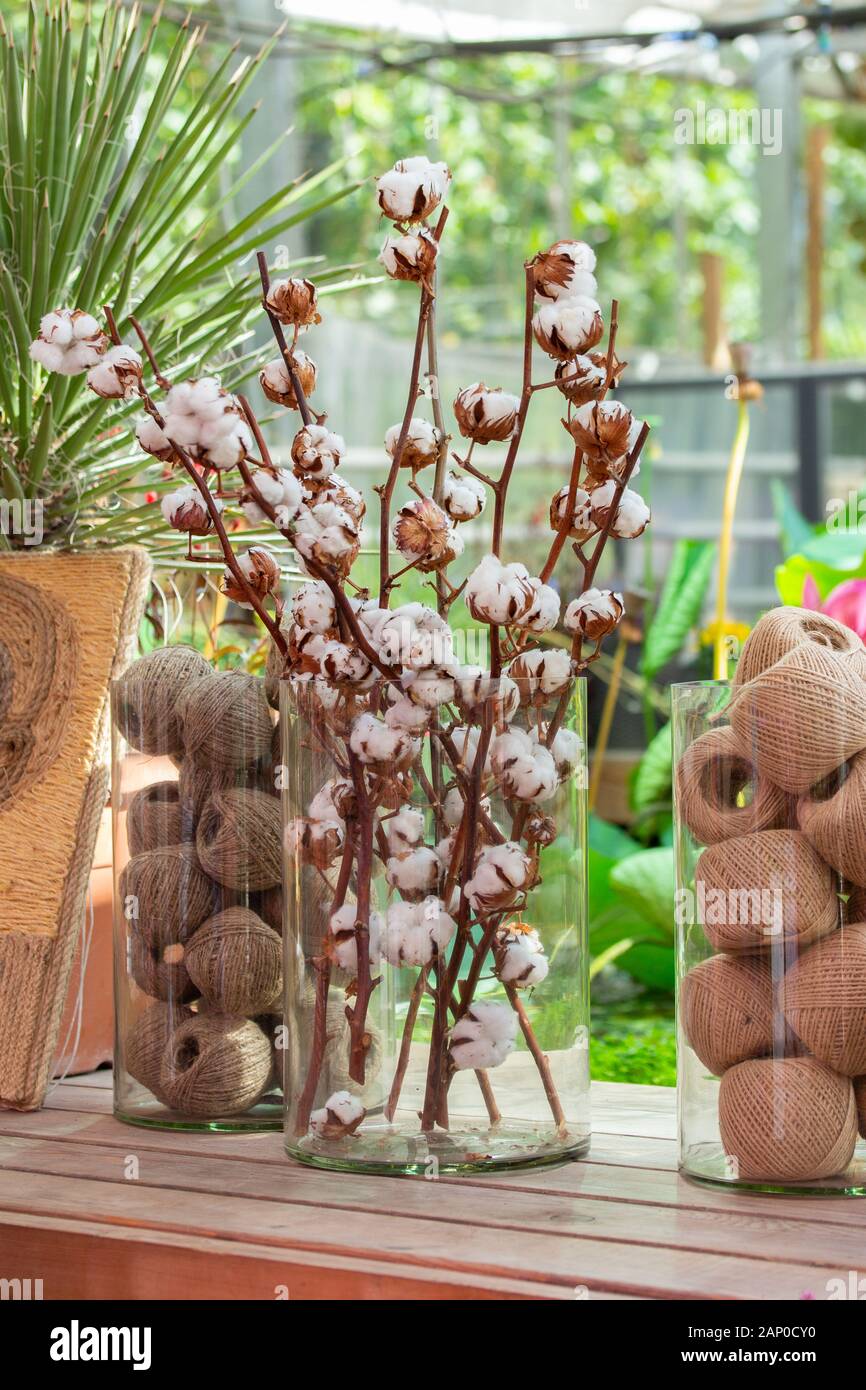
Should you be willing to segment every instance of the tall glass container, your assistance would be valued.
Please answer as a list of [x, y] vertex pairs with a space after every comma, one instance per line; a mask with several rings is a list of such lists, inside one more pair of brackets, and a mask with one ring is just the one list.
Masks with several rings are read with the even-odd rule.
[[387, 1173], [432, 1173], [546, 1164], [585, 1153], [589, 1145], [589, 1013], [586, 935], [586, 826], [585, 681], [519, 705], [514, 682], [486, 680], [473, 692], [448, 692], [434, 713], [411, 709], [385, 684], [345, 697], [313, 681], [282, 684], [287, 923], [285, 940], [287, 1151], [309, 1165]]
[[283, 1124], [277, 1050], [282, 1007], [282, 875], [280, 798], [276, 778], [279, 736], [274, 684], [244, 668], [217, 670], [196, 645], [174, 643], [153, 649], [130, 666], [112, 688], [116, 1034], [115, 1115], [129, 1123], [188, 1129], [275, 1129]]
[[857, 687], [862, 677], [849, 660], [818, 641], [792, 659], [766, 660], [751, 674], [760, 636], [757, 629], [751, 649], [746, 648], [736, 684], [713, 680], [673, 686], [678, 960], [678, 1079], [680, 1166], [692, 1178], [769, 1192], [866, 1194], [866, 1147], [857, 1137], [866, 1127], [866, 843], [859, 783], [866, 773], [857, 744], [866, 745], [866, 703]]

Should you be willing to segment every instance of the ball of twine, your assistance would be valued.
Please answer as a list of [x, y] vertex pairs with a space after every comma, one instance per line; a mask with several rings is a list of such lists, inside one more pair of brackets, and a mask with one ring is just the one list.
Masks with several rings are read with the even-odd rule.
[[272, 887], [250, 896], [249, 906], [264, 920], [266, 924], [279, 934], [283, 934], [283, 920], [284, 904], [282, 883], [278, 883]]
[[814, 945], [794, 962], [785, 974], [780, 989], [780, 998], [786, 1020], [793, 1031], [815, 1057], [843, 1075], [856, 1076], [866, 1072], [866, 923], [845, 926]]
[[839, 873], [853, 884], [866, 888], [866, 754], [861, 754], [802, 796], [797, 805], [798, 821], [801, 829], [822, 857]]
[[830, 933], [839, 925], [839, 905], [832, 872], [800, 832], [787, 830], [768, 830], [724, 841], [703, 850], [694, 872], [699, 916], [706, 937], [717, 951], [739, 951], [769, 950], [776, 942], [796, 940], [801, 946]]
[[683, 1028], [690, 1045], [704, 1066], [715, 1075], [720, 1075], [736, 1063], [765, 1055], [773, 1049], [773, 987], [769, 961], [763, 956], [743, 955], [736, 957], [721, 954], [709, 958], [694, 966], [683, 978], [680, 994], [680, 1005]]
[[209, 1004], [225, 1013], [249, 1017], [281, 1007], [282, 973], [282, 939], [254, 913], [242, 906], [228, 909], [207, 920], [196, 933], [186, 950], [186, 966], [192, 981]]
[[753, 765], [740, 748], [736, 734], [728, 725], [707, 731], [693, 742], [679, 760], [676, 772], [677, 803], [680, 817], [699, 844], [708, 845], [730, 838], [762, 830], [784, 826], [788, 813], [788, 799], [783, 791], [758, 775]]
[[167, 780], [154, 783], [136, 792], [129, 803], [126, 816], [127, 843], [130, 855], [135, 856], [150, 850], [174, 845], [191, 838], [191, 824], [182, 814], [177, 782]]
[[866, 650], [862, 641], [855, 632], [827, 615], [812, 610], [786, 606], [770, 610], [758, 622], [746, 640], [736, 668], [733, 685], [742, 686], [774, 665], [791, 651], [803, 644], [808, 643], [842, 654], [849, 654], [855, 663], [866, 667]]
[[271, 781], [262, 763], [234, 768], [219, 767], [186, 759], [181, 764], [178, 777], [178, 795], [184, 814], [184, 824], [191, 822], [196, 825], [207, 802], [214, 793], [235, 790], [270, 791]]
[[172, 1108], [189, 1116], [212, 1119], [239, 1114], [252, 1108], [265, 1092], [271, 1077], [271, 1048], [268, 1039], [256, 1023], [244, 1018], [207, 1012], [185, 1021], [174, 1029], [160, 1070], [159, 1087]]
[[729, 707], [731, 724], [744, 750], [750, 751], [761, 776], [790, 792], [803, 793], [866, 747], [866, 681], [861, 667], [837, 651], [807, 642], [786, 654], [778, 662], [738, 689]]
[[229, 671], [212, 673], [206, 681], [197, 681], [188, 689], [180, 708], [185, 754], [196, 762], [220, 769], [232, 769], [254, 765], [269, 756], [273, 731], [271, 713], [265, 696], [263, 680], [243, 672]]
[[200, 865], [193, 845], [175, 845], [147, 851], [130, 859], [120, 875], [119, 892], [121, 909], [129, 922], [136, 924], [144, 939], [153, 947], [185, 942], [212, 912], [212, 885]]
[[227, 790], [213, 795], [206, 804], [198, 824], [196, 843], [200, 862], [208, 874], [219, 883], [231, 888], [255, 891], [270, 888], [282, 881], [281, 849], [281, 812], [279, 800], [265, 793], [251, 790]]
[[148, 1089], [160, 1100], [165, 1102], [160, 1087], [160, 1075], [172, 1033], [179, 1024], [193, 1017], [187, 1008], [177, 1008], [161, 1003], [154, 1003], [142, 1012], [128, 1030], [123, 1042], [123, 1058], [126, 1070], [137, 1081]]
[[153, 945], [148, 942], [137, 928], [132, 927], [129, 934], [129, 967], [134, 981], [145, 994], [165, 1002], [180, 1004], [192, 1001], [196, 996], [197, 990], [188, 973], [185, 946], [180, 942]]
[[721, 1080], [719, 1094], [719, 1124], [723, 1147], [738, 1177], [747, 1181], [790, 1182], [824, 1179], [842, 1173], [851, 1161], [857, 1136], [857, 1112], [851, 1083], [813, 1058], [792, 1057], [781, 1059], [768, 1058], [744, 1061], [726, 1071]]
[[351, 1039], [348, 1021], [345, 1012], [345, 1002], [340, 998], [329, 1001], [327, 1012], [327, 1038], [322, 1071], [322, 1088], [325, 1096], [340, 1090], [347, 1090], [353, 1094], [362, 1094], [380, 1073], [383, 1061], [383, 1043], [381, 1033], [368, 1018], [366, 1030], [370, 1040], [366, 1054], [364, 1087], [359, 1086], [350, 1076], [348, 1069]]
[[209, 665], [200, 652], [189, 646], [178, 645], [156, 649], [137, 660], [115, 683], [113, 690], [114, 717], [118, 728], [131, 747], [141, 752], [154, 755], [179, 755], [183, 750], [183, 738], [178, 709], [178, 701], [190, 682], [199, 683], [213, 674]]

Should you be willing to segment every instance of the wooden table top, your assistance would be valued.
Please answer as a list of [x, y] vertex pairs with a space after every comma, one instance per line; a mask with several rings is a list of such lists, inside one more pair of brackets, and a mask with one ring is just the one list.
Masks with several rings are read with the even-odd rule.
[[676, 1174], [674, 1091], [668, 1088], [594, 1083], [594, 1136], [589, 1159], [546, 1170], [431, 1180], [349, 1176], [307, 1169], [286, 1159], [279, 1134], [232, 1136], [151, 1131], [124, 1126], [111, 1117], [111, 1073], [101, 1072], [59, 1084], [40, 1113], [0, 1112], [0, 1278], [42, 1278], [44, 1298], [100, 1299], [283, 1298], [827, 1299], [829, 1282], [864, 1266], [866, 1200], [760, 1197], [693, 1185]]

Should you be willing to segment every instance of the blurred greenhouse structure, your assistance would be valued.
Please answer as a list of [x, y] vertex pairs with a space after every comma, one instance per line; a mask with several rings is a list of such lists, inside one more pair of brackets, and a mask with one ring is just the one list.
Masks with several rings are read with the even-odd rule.
[[[284, 129], [295, 127], [274, 158], [301, 172], [342, 156], [349, 176], [364, 180], [406, 153], [446, 159], [456, 175], [440, 299], [443, 395], [479, 378], [511, 388], [519, 371], [522, 260], [558, 235], [577, 234], [597, 247], [602, 295], [615, 293], [622, 304], [622, 347], [631, 365], [622, 396], [653, 422], [650, 493], [655, 517], [650, 539], [629, 551], [630, 572], [609, 577], [638, 590], [664, 574], [674, 540], [718, 536], [725, 471], [736, 422], [729, 343], [751, 344], [751, 372], [765, 384], [764, 400], [752, 407], [748, 461], [738, 507], [736, 562], [730, 597], [731, 615], [748, 620], [774, 599], [773, 570], [779, 558], [779, 482], [809, 520], [819, 521], [830, 498], [845, 496], [863, 474], [866, 415], [866, 132], [863, 9], [705, 0], [683, 7], [549, 0], [530, 9], [519, 0], [368, 0], [277, 0], [285, 27], [258, 95], [266, 112], [247, 151], [251, 164]], [[400, 286], [381, 281], [328, 303], [327, 323], [317, 332], [321, 404], [348, 439], [356, 470], [380, 465], [382, 436], [399, 412], [393, 386], [404, 372], [410, 308]], [[342, 202], [267, 250], [287, 265], [314, 250], [373, 278], [380, 232], [373, 200], [361, 195]], [[521, 466], [533, 474], [532, 499], [550, 495], [566, 458], [555, 401], [537, 407]], [[202, 7], [213, 33], [252, 51], [275, 26], [271, 0], [225, 0]], [[531, 551], [545, 519], [529, 501], [516, 536]], [[246, 187], [250, 204], [267, 192], [267, 162]]]

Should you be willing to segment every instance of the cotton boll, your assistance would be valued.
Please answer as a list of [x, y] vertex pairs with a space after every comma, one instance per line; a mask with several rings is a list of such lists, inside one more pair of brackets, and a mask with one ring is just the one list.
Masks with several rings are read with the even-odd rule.
[[425, 706], [414, 703], [408, 698], [397, 699], [385, 712], [384, 719], [389, 728], [415, 734], [422, 734], [428, 728], [433, 712]]
[[465, 601], [470, 612], [477, 621], [490, 623], [513, 624], [523, 617], [531, 607], [536, 596], [526, 567], [519, 563], [503, 564], [495, 555], [487, 555], [470, 575], [465, 590]]
[[346, 1137], [354, 1133], [362, 1122], [366, 1114], [365, 1108], [360, 1100], [347, 1091], [340, 1091], [332, 1094], [327, 1100], [322, 1108], [313, 1111], [310, 1116], [310, 1132], [320, 1138], [332, 1139]]
[[500, 1065], [513, 1048], [495, 1044], [483, 1037], [471, 1038], [457, 1032], [462, 1025], [458, 1024], [452, 1032], [451, 1058], [455, 1069], [488, 1070]]
[[265, 546], [254, 546], [236, 557], [237, 565], [246, 582], [246, 586], [237, 580], [230, 568], [225, 568], [220, 590], [233, 602], [242, 607], [252, 610], [254, 606], [248, 596], [248, 588], [260, 599], [279, 592], [281, 573], [279, 563], [274, 555]]
[[311, 581], [296, 591], [291, 600], [292, 612], [295, 623], [304, 630], [322, 635], [327, 634], [335, 628], [337, 622], [336, 605], [331, 591], [323, 581]]
[[557, 591], [537, 578], [531, 578], [529, 582], [533, 588], [534, 596], [532, 604], [525, 614], [518, 620], [518, 626], [535, 633], [541, 633], [553, 630], [559, 621], [560, 611], [560, 597]]
[[[299, 405], [286, 361], [280, 356], [268, 362], [259, 374], [260, 385], [266, 397], [273, 402], [292, 409], [299, 409]], [[315, 389], [317, 378], [317, 365], [303, 350], [296, 347], [292, 353], [293, 369], [304, 396], [309, 397]]]
[[359, 527], [356, 521], [347, 512], [329, 502], [301, 509], [295, 522], [294, 541], [297, 550], [302, 557], [333, 570], [343, 578], [347, 575], [360, 549]]
[[[436, 462], [442, 441], [440, 433], [433, 424], [420, 417], [411, 417], [400, 455], [400, 466], [409, 468], [416, 471]], [[388, 428], [384, 441], [386, 451], [391, 458], [395, 457], [403, 429], [402, 421]]]
[[543, 982], [549, 971], [549, 961], [543, 953], [543, 948], [536, 930], [521, 932], [506, 928], [497, 932], [495, 947], [497, 964], [495, 973], [503, 983], [511, 983], [520, 988], [530, 987]]
[[438, 252], [438, 244], [432, 235], [423, 229], [416, 232], [387, 238], [380, 254], [380, 260], [389, 276], [396, 279], [413, 281], [428, 284], [434, 269]]
[[[558, 774], [561, 780], [571, 775], [582, 762], [584, 749], [583, 742], [579, 735], [574, 731], [566, 728], [560, 728], [557, 732], [551, 745], [550, 750], [557, 768]], [[537, 745], [541, 740], [537, 730], [533, 729], [530, 736]]]
[[552, 648], [523, 653], [512, 661], [508, 671], [517, 685], [523, 702], [542, 701], [546, 697], [561, 693], [572, 678], [572, 663], [570, 653], [560, 648]]
[[510, 907], [520, 891], [528, 885], [532, 862], [517, 842], [507, 841], [500, 845], [484, 847], [479, 855], [473, 876], [465, 886], [465, 890], [473, 909], [484, 914]]
[[[643, 425], [620, 401], [589, 402], [574, 410], [568, 422], [568, 429], [582, 453], [589, 476], [602, 481], [611, 476], [620, 478], [627, 459], [637, 444]], [[630, 476], [636, 477], [640, 467], [636, 462]]]
[[460, 523], [472, 520], [478, 517], [484, 509], [487, 499], [485, 485], [478, 479], [468, 474], [459, 474], [450, 469], [444, 480], [443, 505], [450, 518], [455, 522]]
[[102, 398], [130, 400], [138, 396], [142, 375], [142, 364], [140, 355], [133, 349], [125, 345], [111, 347], [87, 373], [87, 386]]
[[405, 854], [388, 858], [386, 865], [386, 877], [390, 886], [396, 889], [409, 901], [418, 901], [430, 894], [437, 885], [441, 866], [435, 850], [427, 846], [420, 846]]
[[532, 328], [539, 346], [551, 356], [565, 360], [579, 354], [585, 354], [599, 342], [603, 333], [603, 323], [600, 307], [593, 297], [575, 295], [543, 304], [532, 319]]
[[347, 777], [337, 777], [325, 782], [308, 805], [308, 816], [315, 820], [344, 819], [355, 812], [355, 794], [353, 782]]
[[422, 967], [431, 961], [436, 951], [443, 951], [454, 936], [456, 924], [450, 914], [445, 911], [440, 899], [430, 895], [421, 902], [396, 902], [389, 905], [381, 941], [381, 954], [391, 965]]
[[492, 705], [496, 723], [506, 721], [513, 717], [519, 706], [519, 693], [513, 681], [507, 676], [493, 677], [478, 666], [461, 666], [456, 669], [457, 698], [461, 713], [465, 719], [473, 723], [481, 723], [485, 707], [488, 703]]
[[622, 596], [611, 591], [591, 588], [569, 604], [566, 611], [564, 620], [566, 628], [572, 632], [579, 632], [590, 640], [597, 641], [615, 629], [625, 612]]
[[329, 640], [325, 645], [321, 654], [319, 663], [322, 676], [335, 685], [367, 689], [376, 677], [369, 659], [358, 649], [336, 640]]
[[420, 705], [429, 711], [434, 711], [444, 704], [450, 703], [455, 697], [455, 680], [449, 671], [434, 668], [430, 670], [410, 671], [402, 677], [402, 684], [410, 701]]
[[[338, 966], [353, 976], [357, 975], [358, 969], [357, 939], [355, 929], [357, 918], [357, 906], [353, 904], [345, 904], [329, 917], [330, 952]], [[378, 965], [380, 952], [380, 943], [383, 921], [380, 913], [370, 912], [368, 927], [368, 944], [369, 964], [374, 968]]]
[[443, 162], [432, 163], [424, 155], [397, 162], [392, 169], [376, 180], [379, 205], [384, 214], [396, 222], [412, 222], [424, 220], [434, 211], [445, 195], [451, 178], [451, 172]]
[[[579, 542], [586, 541], [598, 532], [598, 526], [592, 515], [592, 505], [590, 492], [581, 487], [576, 487], [573, 498], [571, 522], [568, 532], [569, 537]], [[567, 484], [552, 499], [550, 510], [550, 528], [559, 533], [566, 518], [570, 488]]]
[[159, 425], [149, 415], [138, 423], [135, 430], [137, 442], [143, 451], [166, 462], [174, 457], [174, 450], [167, 436]]
[[79, 310], [58, 309], [41, 317], [38, 337], [29, 346], [30, 357], [49, 371], [64, 375], [78, 374], [97, 364], [104, 350], [106, 339], [96, 319], [91, 315]]
[[423, 812], [413, 807], [405, 807], [384, 822], [385, 836], [390, 857], [399, 858], [405, 856], [423, 843], [425, 830], [425, 820]]
[[357, 717], [351, 726], [350, 745], [353, 753], [364, 763], [384, 772], [403, 770], [411, 764], [420, 751], [419, 741], [401, 729], [393, 729], [370, 713], [366, 712]]
[[493, 1001], [473, 1001], [466, 1015], [470, 1020], [479, 1024], [483, 1035], [495, 1043], [513, 1042], [516, 1038], [518, 1023], [517, 1015], [509, 1004]]
[[[210, 532], [213, 526], [213, 521], [199, 490], [194, 484], [189, 484], [164, 495], [160, 504], [162, 513], [166, 521], [176, 530], [187, 532], [192, 535], [204, 536]], [[212, 498], [217, 511], [222, 511], [223, 504], [220, 498]]]
[[445, 510], [431, 499], [425, 497], [408, 503], [399, 510], [393, 526], [392, 533], [396, 547], [405, 561], [424, 572], [440, 569], [461, 554], [465, 544]]
[[546, 251], [535, 256], [531, 264], [535, 291], [542, 299], [555, 300], [574, 295], [596, 295], [597, 285], [593, 272], [596, 264], [596, 254], [587, 243], [581, 241], [559, 240]]
[[341, 462], [346, 452], [345, 440], [341, 436], [330, 431], [322, 425], [312, 424], [304, 426], [296, 435], [291, 446], [291, 455], [299, 475], [307, 475], [320, 480], [330, 477]]
[[342, 850], [345, 837], [345, 827], [341, 820], [311, 820], [300, 816], [288, 823], [285, 832], [285, 845], [288, 856], [323, 870], [331, 866]]
[[418, 671], [435, 667], [446, 668], [452, 663], [454, 654], [453, 635], [446, 621], [432, 610], [417, 602], [402, 606], [372, 621], [378, 624], [376, 637], [381, 655], [390, 663]]
[[461, 435], [481, 444], [508, 439], [513, 434], [517, 421], [520, 404], [518, 397], [505, 392], [500, 388], [487, 388], [482, 381], [466, 387], [459, 392], [453, 403], [454, 413]]
[[[460, 767], [468, 773], [472, 773], [479, 748], [481, 733], [480, 728], [469, 725], [457, 725], [452, 732], [452, 740], [460, 759]], [[491, 772], [490, 749], [488, 744], [483, 771], [485, 776]]]
[[[651, 519], [651, 511], [640, 494], [627, 487], [622, 492], [610, 533], [618, 539], [633, 539], [642, 534]], [[593, 518], [599, 530], [605, 527], [612, 507], [617, 489], [616, 481], [612, 479], [592, 489], [590, 497]]]

